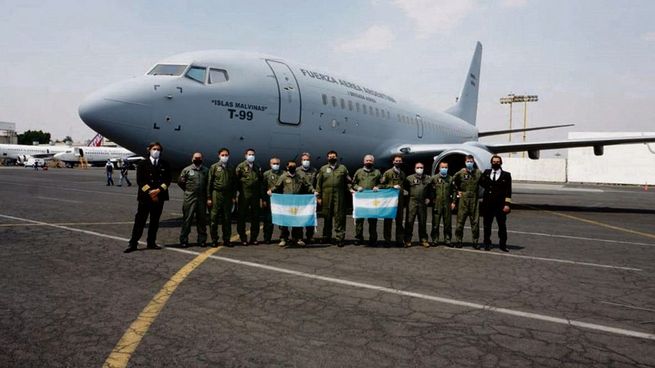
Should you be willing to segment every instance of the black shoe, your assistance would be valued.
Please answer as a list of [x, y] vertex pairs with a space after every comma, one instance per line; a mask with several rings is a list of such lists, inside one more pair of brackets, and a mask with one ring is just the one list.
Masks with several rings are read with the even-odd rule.
[[182, 242], [180, 245], [181, 248], [188, 248], [189, 246], [187, 242]]
[[501, 251], [505, 252], [509, 252], [509, 249], [504, 245], [503, 245], [499, 247]]
[[489, 251], [491, 248], [491, 244], [489, 243], [485, 243], [484, 245], [484, 249], [485, 251]]
[[456, 246], [454, 247], [459, 249], [463, 247], [463, 243], [462, 242], [458, 242], [454, 245]]
[[358, 246], [363, 242], [362, 240], [358, 239], [356, 239], [353, 243], [353, 245]]
[[234, 243], [229, 241], [225, 241], [227, 242], [224, 242], [224, 246], [231, 248], [234, 247]]
[[336, 243], [336, 245], [340, 248], [344, 247], [344, 245], [345, 245], [343, 240], [338, 240]]
[[198, 243], [200, 247], [205, 248], [207, 246], [206, 242], [200, 242]]
[[377, 247], [377, 240], [369, 240], [367, 246], [370, 247]]
[[475, 242], [473, 245], [473, 248], [477, 250], [481, 249], [480, 248], [480, 247], [479, 243]]
[[263, 243], [266, 244], [271, 244], [273, 243], [272, 239], [264, 239]]
[[257, 245], [260, 243], [256, 240], [253, 240], [249, 242], [251, 243], [249, 244], [253, 245]]
[[163, 248], [161, 247], [156, 244], [151, 244], [147, 246], [148, 249], [159, 250]]
[[220, 244], [219, 241], [213, 241], [211, 245], [211, 247], [215, 248], [219, 247]]
[[134, 251], [137, 251], [137, 247], [130, 246], [123, 251], [125, 253], [130, 253]]

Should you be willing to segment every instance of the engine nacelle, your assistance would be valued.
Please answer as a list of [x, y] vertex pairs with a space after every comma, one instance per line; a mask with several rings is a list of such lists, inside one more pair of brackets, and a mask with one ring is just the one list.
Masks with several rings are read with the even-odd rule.
[[467, 155], [472, 155], [474, 158], [476, 166], [482, 171], [490, 167], [490, 161], [493, 154], [483, 148], [472, 145], [462, 145], [462, 146], [445, 151], [439, 155], [434, 157], [431, 175], [434, 175], [438, 169], [439, 162], [448, 162], [449, 166], [449, 174], [452, 175], [461, 169], [465, 167], [465, 159]]

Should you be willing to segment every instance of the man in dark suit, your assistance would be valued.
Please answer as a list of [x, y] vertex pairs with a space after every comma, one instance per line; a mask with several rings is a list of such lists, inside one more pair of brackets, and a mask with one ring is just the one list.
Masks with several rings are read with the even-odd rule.
[[150, 220], [147, 239], [147, 248], [152, 249], [162, 249], [156, 243], [156, 237], [164, 202], [169, 199], [168, 189], [171, 182], [171, 172], [168, 163], [160, 158], [162, 147], [159, 142], [155, 142], [148, 145], [149, 158], [141, 161], [137, 166], [137, 184], [139, 188], [137, 197], [138, 203], [138, 207], [130, 241], [128, 248], [123, 252], [128, 253], [136, 250], [138, 242], [142, 235], [148, 216], [150, 216]]
[[480, 181], [480, 186], [484, 188], [482, 208], [484, 235], [484, 244], [485, 250], [490, 250], [491, 244], [491, 227], [495, 217], [498, 225], [499, 247], [503, 252], [508, 252], [507, 244], [506, 217], [510, 210], [512, 187], [512, 179], [510, 173], [502, 170], [502, 158], [495, 154], [491, 159], [491, 169], [485, 170]]

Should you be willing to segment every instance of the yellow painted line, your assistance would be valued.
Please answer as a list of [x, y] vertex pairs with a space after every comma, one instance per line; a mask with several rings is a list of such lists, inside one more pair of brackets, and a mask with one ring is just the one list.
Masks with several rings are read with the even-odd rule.
[[39, 224], [31, 223], [26, 223], [4, 224], [0, 224], [0, 227], [5, 227], [28, 226], [51, 226], [55, 225], [62, 226], [85, 225], [114, 225], [133, 224], [133, 221], [127, 221], [125, 222], [83, 222], [75, 223], [77, 222], [63, 223], [37, 223]]
[[183, 267], [174, 275], [170, 279], [154, 297], [142, 311], [134, 322], [132, 323], [110, 354], [103, 365], [103, 367], [110, 368], [126, 367], [131, 357], [152, 324], [163, 309], [169, 299], [181, 283], [199, 266], [211, 255], [217, 252], [221, 247], [209, 249], [199, 255]]
[[575, 220], [582, 222], [591, 224], [627, 233], [643, 236], [649, 238], [655, 239], [655, 234], [638, 231], [618, 226], [608, 224], [572, 215], [566, 214], [559, 212], [547, 210], [523, 204], [518, 204], [521, 206], [552, 214], [562, 217]]

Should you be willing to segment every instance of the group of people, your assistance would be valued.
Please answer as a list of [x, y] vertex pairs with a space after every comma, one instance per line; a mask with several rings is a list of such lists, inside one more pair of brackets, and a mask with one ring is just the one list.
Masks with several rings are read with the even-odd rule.
[[[310, 153], [302, 153], [300, 163], [290, 159], [283, 168], [279, 157], [270, 157], [268, 169], [261, 168], [255, 161], [255, 150], [250, 148], [244, 152], [244, 160], [234, 167], [230, 163], [230, 150], [222, 147], [218, 152], [218, 161], [209, 167], [203, 164], [203, 155], [199, 152], [192, 154], [192, 163], [181, 171], [178, 182], [184, 193], [182, 226], [179, 239], [181, 247], [188, 247], [191, 228], [195, 219], [198, 246], [233, 246], [231, 219], [233, 207], [237, 208], [237, 231], [240, 245], [259, 245], [260, 222], [263, 222], [263, 243], [273, 243], [273, 230], [270, 196], [274, 193], [293, 194], [314, 194], [323, 220], [323, 231], [320, 239], [314, 237], [314, 227], [294, 228], [280, 227], [279, 246], [286, 247], [292, 245], [304, 246], [308, 243], [334, 244], [343, 248], [345, 241], [348, 196], [357, 192], [393, 188], [398, 189], [398, 205], [395, 219], [384, 219], [383, 228], [384, 246], [411, 247], [414, 225], [417, 220], [419, 243], [426, 248], [442, 243], [452, 247], [462, 247], [465, 222], [468, 218], [472, 232], [473, 247], [479, 250], [479, 216], [483, 215], [483, 245], [485, 250], [491, 250], [491, 227], [495, 218], [498, 226], [499, 248], [507, 253], [506, 215], [510, 212], [511, 196], [511, 174], [502, 169], [502, 157], [495, 155], [491, 157], [491, 168], [482, 172], [476, 166], [473, 156], [466, 156], [464, 168], [451, 176], [447, 162], [441, 162], [434, 176], [426, 174], [423, 163], [417, 162], [411, 175], [407, 175], [402, 171], [403, 158], [400, 154], [392, 158], [393, 167], [383, 173], [375, 167], [375, 157], [369, 154], [363, 156], [363, 164], [351, 177], [347, 168], [339, 160], [338, 153], [334, 151], [327, 152], [327, 163], [318, 169], [312, 166]], [[147, 248], [160, 249], [156, 242], [159, 219], [172, 181], [170, 169], [166, 161], [160, 160], [162, 145], [156, 142], [148, 145], [149, 157], [137, 165], [138, 209], [127, 253], [136, 250], [148, 216], [150, 216], [147, 241]], [[377, 218], [368, 218], [368, 241], [364, 239], [364, 218], [357, 218], [355, 222], [355, 245], [378, 246]], [[458, 217], [453, 241], [451, 226], [453, 211]], [[431, 233], [427, 232], [428, 209], [432, 207]], [[212, 241], [208, 243], [207, 224]], [[395, 239], [391, 240], [395, 221]]]
[[[132, 186], [131, 182], [128, 177], [128, 168], [129, 164], [128, 164], [127, 160], [122, 160], [119, 170], [120, 170], [120, 177], [119, 184], [116, 186], [122, 187], [124, 180], [128, 186]], [[108, 159], [105, 165], [105, 169], [107, 181], [107, 186], [114, 186], [113, 175], [114, 165], [112, 161]]]

